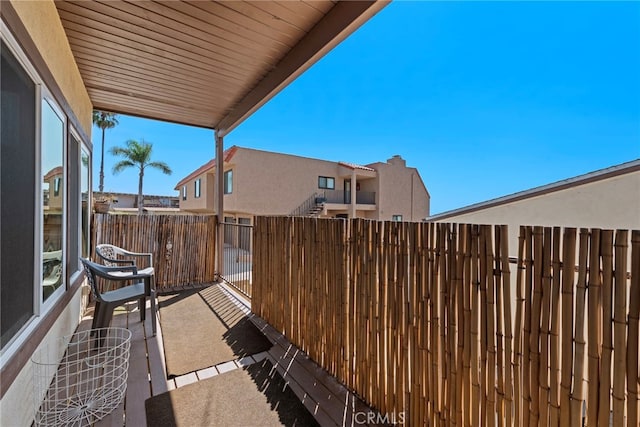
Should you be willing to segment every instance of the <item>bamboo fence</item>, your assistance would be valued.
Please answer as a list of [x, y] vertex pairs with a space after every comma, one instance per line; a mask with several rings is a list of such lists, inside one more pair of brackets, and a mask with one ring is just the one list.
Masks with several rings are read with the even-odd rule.
[[639, 408], [638, 351], [640, 306], [640, 231], [535, 227], [521, 226], [515, 275], [510, 269], [507, 226], [455, 224], [379, 222], [361, 219], [343, 220], [291, 217], [258, 217], [255, 222], [252, 309], [290, 339], [331, 374], [383, 414], [403, 414], [405, 425], [508, 426], [622, 425], [638, 427]]
[[93, 242], [112, 244], [133, 252], [149, 252], [153, 254], [156, 287], [160, 292], [190, 285], [201, 285], [215, 282], [216, 216], [204, 215], [143, 215], [145, 216], [96, 214], [93, 221]]

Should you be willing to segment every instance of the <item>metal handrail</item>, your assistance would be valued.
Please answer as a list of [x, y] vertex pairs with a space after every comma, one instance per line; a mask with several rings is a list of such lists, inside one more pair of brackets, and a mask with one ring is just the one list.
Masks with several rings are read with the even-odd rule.
[[[344, 204], [351, 204], [351, 197], [350, 192], [346, 192], [342, 190], [324, 190], [324, 197], [327, 203]], [[356, 204], [368, 204], [375, 205], [375, 192], [361, 191], [356, 191]]]
[[323, 195], [316, 193], [315, 191], [312, 195], [296, 208], [292, 211], [290, 213], [288, 216], [303, 216], [307, 214], [309, 210], [317, 205], [317, 199]]

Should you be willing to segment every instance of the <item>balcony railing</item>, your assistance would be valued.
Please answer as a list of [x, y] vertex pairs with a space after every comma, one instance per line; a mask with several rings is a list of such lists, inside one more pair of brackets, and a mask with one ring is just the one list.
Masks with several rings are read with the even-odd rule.
[[[343, 204], [351, 204], [351, 191], [335, 190], [324, 190], [322, 197], [324, 198], [326, 203]], [[356, 191], [356, 204], [360, 204], [375, 205], [376, 203], [375, 198], [376, 192], [360, 191]]]

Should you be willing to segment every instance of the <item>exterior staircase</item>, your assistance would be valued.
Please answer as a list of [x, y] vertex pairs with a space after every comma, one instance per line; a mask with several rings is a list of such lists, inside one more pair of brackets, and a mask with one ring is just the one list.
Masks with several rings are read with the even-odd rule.
[[300, 205], [289, 214], [289, 216], [295, 216], [316, 217], [320, 216], [324, 209], [324, 205], [326, 200], [322, 194], [314, 193]]
[[324, 208], [324, 202], [320, 202], [322, 203], [317, 203], [311, 207], [309, 209], [304, 216], [311, 217], [317, 217], [323, 212]]

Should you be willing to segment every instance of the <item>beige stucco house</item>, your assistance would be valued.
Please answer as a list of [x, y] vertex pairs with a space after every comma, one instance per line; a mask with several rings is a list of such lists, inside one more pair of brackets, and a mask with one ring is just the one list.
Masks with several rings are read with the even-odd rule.
[[[384, 162], [379, 162], [363, 166], [344, 162], [336, 162], [233, 146], [224, 152], [224, 217], [230, 220], [241, 220], [246, 223], [257, 215], [306, 215], [324, 217], [358, 217], [379, 220], [418, 221], [429, 214], [430, 197], [417, 169], [406, 166], [406, 161], [397, 155]], [[216, 161], [211, 160], [175, 185], [180, 194], [180, 210], [193, 212], [215, 212], [214, 201], [214, 184]]]
[[[427, 221], [482, 224], [508, 224], [510, 239], [509, 246], [512, 252], [516, 251], [519, 225], [532, 225], [598, 228], [607, 229], [640, 229], [640, 159], [625, 163], [517, 193], [427, 217]], [[518, 255], [511, 252], [511, 256]]]

